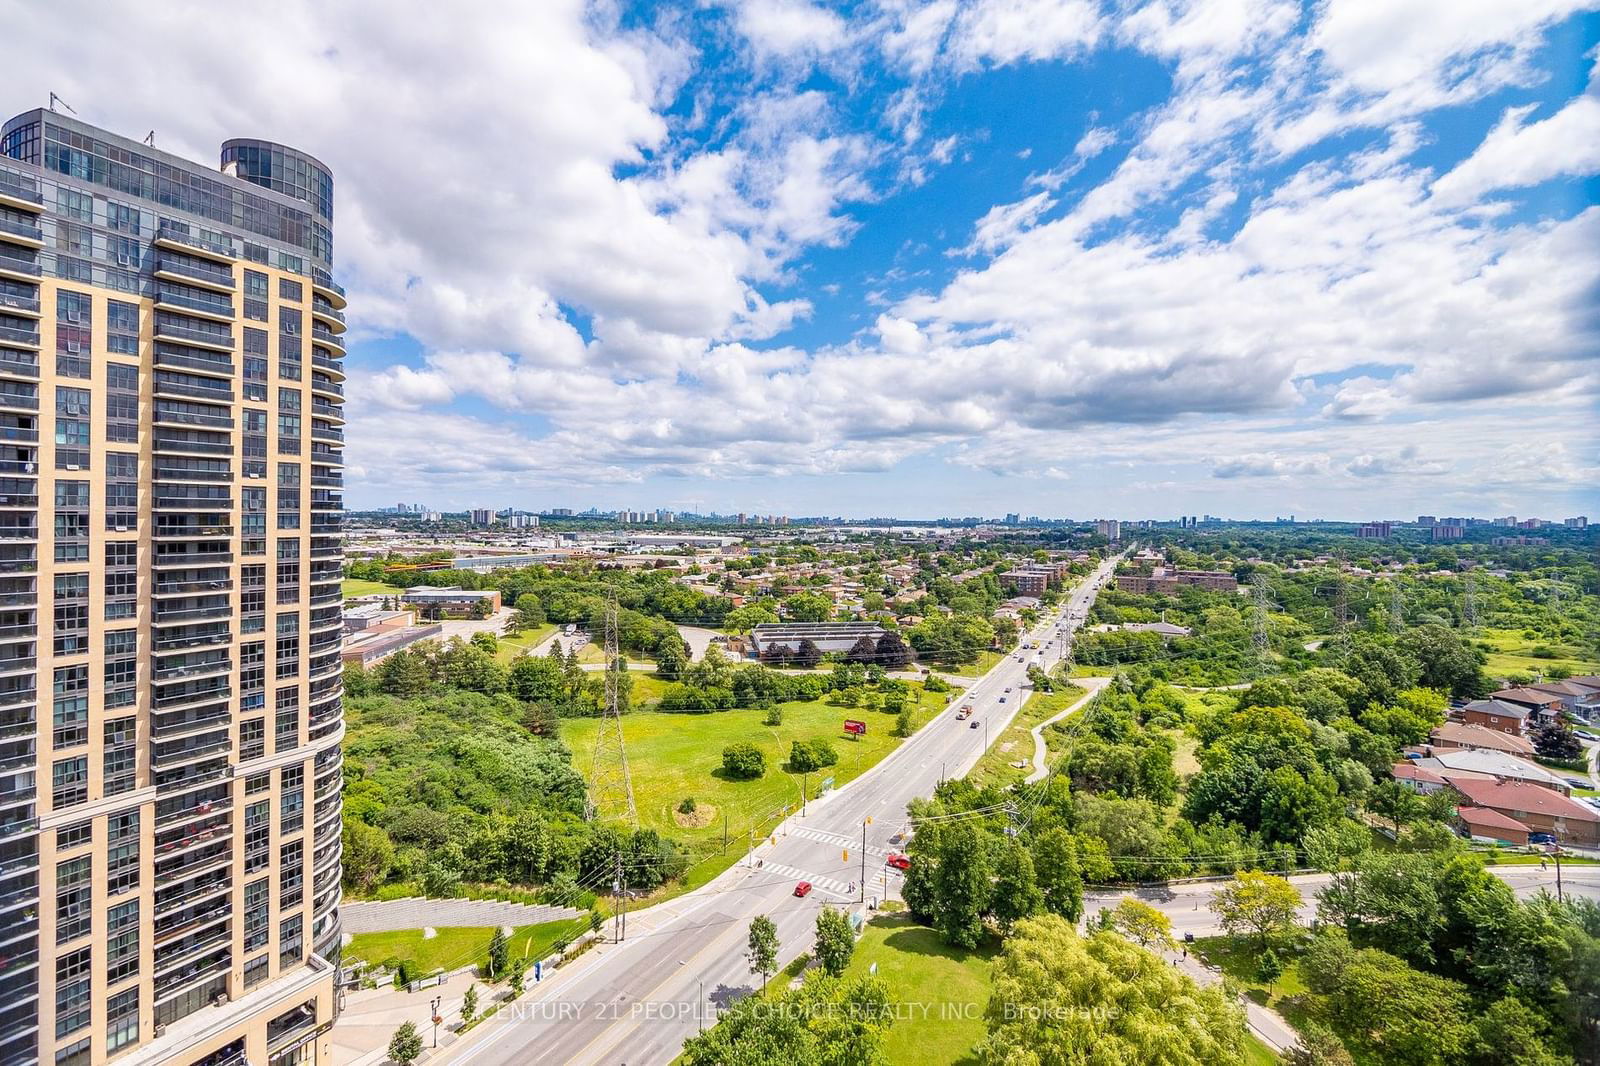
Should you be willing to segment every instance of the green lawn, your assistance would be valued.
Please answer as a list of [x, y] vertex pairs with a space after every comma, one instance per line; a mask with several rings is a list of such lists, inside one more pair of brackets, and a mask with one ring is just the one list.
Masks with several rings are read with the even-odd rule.
[[858, 942], [848, 975], [862, 976], [877, 962], [879, 975], [888, 985], [891, 1001], [908, 1005], [886, 1037], [886, 1057], [889, 1062], [941, 1066], [974, 1062], [973, 1050], [986, 1033], [983, 1012], [990, 996], [990, 970], [999, 946], [991, 944], [972, 953], [943, 943], [935, 931], [915, 924], [905, 915], [884, 915], [872, 919]]
[[1238, 983], [1245, 994], [1257, 1003], [1278, 1010], [1283, 999], [1304, 995], [1306, 988], [1298, 972], [1297, 962], [1288, 951], [1279, 951], [1285, 970], [1273, 981], [1269, 983], [1261, 981], [1258, 971], [1259, 953], [1251, 939], [1218, 936], [1198, 938], [1193, 948], [1203, 961], [1219, 968]]
[[403, 593], [405, 589], [380, 582], [358, 579], [345, 578], [342, 583], [342, 593], [345, 598], [360, 596], [381, 594], [386, 595], [396, 595]]
[[[1491, 647], [1485, 669], [1492, 679], [1519, 673], [1543, 675], [1553, 666], [1565, 666], [1571, 674], [1581, 675], [1600, 671], [1600, 665], [1583, 659], [1577, 649], [1562, 645], [1558, 641], [1525, 638], [1521, 630], [1491, 628], [1482, 630], [1474, 636], [1476, 640]], [[1556, 652], [1557, 658], [1536, 657], [1531, 652], [1542, 646]]]
[[1276, 1053], [1264, 1042], [1252, 1033], [1246, 1033], [1244, 1066], [1277, 1066], [1281, 1061]]
[[935, 663], [929, 664], [934, 671], [964, 678], [976, 678], [986, 673], [1004, 658], [1004, 653], [991, 650], [983, 650], [973, 664], [949, 665]]
[[556, 625], [547, 623], [524, 631], [515, 636], [498, 635], [498, 644], [497, 659], [507, 665], [524, 653], [531, 650], [557, 629]]
[[[775, 728], [763, 725], [764, 709], [742, 708], [705, 714], [635, 712], [622, 719], [629, 766], [640, 823], [680, 839], [701, 855], [722, 842], [724, 813], [732, 834], [745, 834], [747, 827], [785, 805], [800, 803], [802, 776], [782, 769], [793, 740], [830, 739], [839, 756], [839, 764], [809, 778], [813, 796], [821, 779], [832, 775], [839, 786], [876, 764], [901, 742], [892, 735], [895, 716], [817, 703], [782, 703], [783, 723]], [[768, 757], [766, 775], [753, 781], [734, 781], [720, 777], [723, 748], [737, 741], [753, 742]], [[598, 719], [569, 719], [562, 724], [563, 737], [574, 751], [574, 766], [585, 773], [590, 767]], [[714, 814], [703, 827], [681, 826], [675, 810], [685, 797], [693, 797], [705, 818], [708, 804]], [[920, 685], [912, 684], [920, 698], [914, 721], [918, 728], [945, 706], [942, 695], [922, 692]], [[869, 733], [855, 741], [842, 734], [842, 721], [848, 717], [867, 721]], [[633, 677], [636, 704], [661, 681], [638, 673]]]
[[[435, 937], [424, 939], [422, 930], [409, 930], [353, 934], [344, 954], [376, 965], [390, 958], [412, 960], [424, 974], [437, 969], [451, 970], [467, 965], [485, 962], [494, 927], [446, 927], [437, 929]], [[533, 959], [546, 957], [559, 937], [574, 938], [585, 927], [583, 922], [570, 919], [515, 928], [511, 940], [511, 957]]]
[[[967, 775], [967, 780], [980, 788], [992, 784], [1003, 787], [1020, 782], [1031, 772], [1034, 746], [1030, 730], [1080, 699], [1087, 690], [1075, 685], [1063, 685], [1052, 693], [1031, 693], [1009, 726], [992, 741], [989, 749]], [[1027, 768], [1016, 768], [1009, 764], [1019, 761], [1027, 763]]]

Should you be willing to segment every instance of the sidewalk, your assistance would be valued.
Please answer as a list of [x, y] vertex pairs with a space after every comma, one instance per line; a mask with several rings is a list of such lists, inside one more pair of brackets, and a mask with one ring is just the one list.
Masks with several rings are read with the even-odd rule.
[[[1275, 1051], [1280, 1052], [1299, 1044], [1299, 1037], [1291, 1025], [1278, 1013], [1245, 997], [1241, 1001], [1245, 1009], [1247, 1024], [1251, 1032]], [[1221, 970], [1205, 967], [1194, 954], [1185, 954], [1180, 951], [1164, 950], [1163, 955], [1170, 960], [1181, 970], [1204, 986], [1221, 983], [1223, 976]]]

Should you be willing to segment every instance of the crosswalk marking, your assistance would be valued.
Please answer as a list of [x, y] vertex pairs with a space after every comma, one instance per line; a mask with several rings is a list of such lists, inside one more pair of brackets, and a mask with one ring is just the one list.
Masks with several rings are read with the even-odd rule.
[[[861, 842], [840, 834], [804, 827], [799, 827], [791, 831], [796, 835], [819, 842], [833, 845], [842, 849], [861, 850]], [[885, 858], [890, 852], [885, 849], [869, 845], [864, 850], [869, 854]]]
[[810, 881], [815, 888], [823, 889], [840, 896], [846, 895], [849, 891], [846, 883], [829, 877], [811, 874], [803, 870], [784, 864], [773, 862], [766, 862], [763, 868], [763, 872], [769, 871], [793, 878], [797, 881]]

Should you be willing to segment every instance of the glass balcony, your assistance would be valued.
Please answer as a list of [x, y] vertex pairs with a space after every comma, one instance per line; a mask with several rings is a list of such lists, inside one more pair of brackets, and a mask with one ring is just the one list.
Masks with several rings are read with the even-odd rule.
[[230, 264], [238, 258], [232, 245], [193, 234], [173, 223], [162, 221], [159, 226], [155, 242], [159, 245], [164, 244], [199, 253], [208, 257], [214, 257]]

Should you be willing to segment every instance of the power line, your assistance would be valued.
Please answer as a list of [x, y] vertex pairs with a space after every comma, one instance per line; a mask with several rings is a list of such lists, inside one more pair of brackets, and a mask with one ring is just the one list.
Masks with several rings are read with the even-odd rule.
[[618, 675], [620, 671], [617, 632], [617, 605], [614, 593], [607, 598], [605, 625], [604, 701], [600, 726], [597, 730], [590, 788], [590, 818], [596, 819], [621, 807], [626, 823], [632, 828], [638, 828], [638, 817], [626, 755], [621, 716]]

